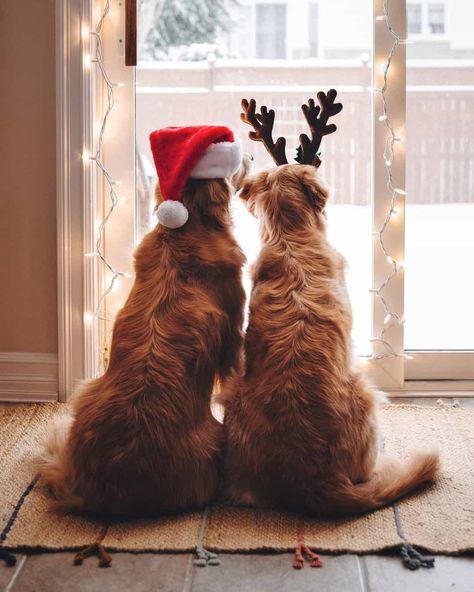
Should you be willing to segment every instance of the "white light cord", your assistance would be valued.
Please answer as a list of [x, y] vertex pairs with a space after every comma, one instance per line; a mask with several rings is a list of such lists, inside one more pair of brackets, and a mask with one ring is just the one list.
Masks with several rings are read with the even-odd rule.
[[406, 39], [402, 39], [396, 32], [389, 19], [389, 0], [383, 0], [383, 15], [375, 17], [377, 21], [384, 21], [389, 32], [393, 39], [393, 43], [387, 57], [387, 61], [383, 65], [383, 84], [381, 88], [375, 88], [374, 92], [379, 93], [381, 97], [382, 113], [378, 120], [384, 123], [389, 133], [385, 143], [383, 157], [387, 174], [387, 187], [391, 194], [390, 205], [381, 227], [372, 234], [377, 237], [381, 249], [387, 261], [393, 267], [384, 281], [377, 287], [370, 290], [381, 302], [385, 314], [383, 326], [379, 333], [370, 340], [373, 343], [378, 343], [382, 345], [385, 351], [380, 354], [373, 354], [371, 359], [380, 359], [390, 357], [412, 357], [402, 353], [396, 352], [386, 336], [386, 332], [393, 326], [403, 324], [404, 320], [398, 313], [391, 310], [386, 299], [383, 294], [384, 290], [390, 283], [404, 268], [403, 262], [396, 260], [386, 247], [384, 239], [384, 234], [391, 221], [399, 213], [398, 198], [406, 195], [405, 191], [394, 184], [393, 171], [394, 149], [395, 143], [403, 140], [397, 134], [390, 118], [386, 95], [388, 87], [388, 75], [396, 49], [400, 45], [409, 43]]
[[[116, 187], [119, 183], [112, 176], [103, 163], [103, 142], [109, 116], [114, 107], [114, 88], [121, 85], [111, 82], [105, 67], [101, 34], [103, 24], [110, 11], [110, 1], [106, 0], [102, 13], [95, 30], [89, 32], [85, 31], [82, 36], [92, 38], [95, 46], [91, 62], [97, 65], [106, 88], [107, 103], [102, 119], [95, 152], [93, 156], [86, 152], [82, 155], [85, 165], [88, 160], [93, 161], [102, 174], [109, 191], [110, 205], [107, 212], [100, 222], [97, 231], [97, 238], [95, 244], [95, 251], [84, 255], [88, 257], [97, 257], [112, 275], [104, 291], [99, 297], [93, 314], [87, 312], [84, 317], [90, 321], [94, 316], [98, 319], [105, 322], [112, 320], [102, 309], [108, 296], [112, 291], [117, 280], [121, 277], [132, 277], [127, 273], [116, 269], [108, 259], [103, 246], [107, 224], [119, 202]], [[107, 346], [107, 340], [104, 336], [103, 353], [105, 353]]]

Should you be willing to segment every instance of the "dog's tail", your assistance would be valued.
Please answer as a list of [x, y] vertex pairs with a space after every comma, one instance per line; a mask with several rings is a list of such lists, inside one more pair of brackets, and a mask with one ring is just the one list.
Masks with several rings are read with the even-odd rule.
[[345, 515], [359, 514], [380, 508], [391, 503], [407, 494], [412, 490], [435, 477], [439, 464], [439, 456], [437, 452], [416, 453], [408, 462], [403, 462], [392, 457], [380, 456], [377, 462], [376, 470], [370, 480], [363, 483], [347, 485], [333, 492], [328, 501], [328, 506], [338, 514]]
[[73, 417], [69, 415], [63, 415], [55, 418], [52, 422], [50, 432], [45, 443], [44, 448], [36, 463], [36, 467], [43, 483], [48, 489], [55, 500], [58, 509], [65, 512], [81, 510], [83, 504], [81, 497], [74, 493], [74, 489], [71, 462], [69, 455], [68, 444], [68, 437], [73, 421]]

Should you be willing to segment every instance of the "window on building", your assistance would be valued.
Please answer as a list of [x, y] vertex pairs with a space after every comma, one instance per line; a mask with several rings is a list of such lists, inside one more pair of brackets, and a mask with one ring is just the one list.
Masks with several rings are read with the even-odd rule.
[[309, 4], [308, 23], [309, 53], [309, 57], [318, 57], [319, 53], [319, 6], [317, 2], [312, 2]]
[[409, 34], [422, 34], [422, 4], [407, 4], [407, 28]]
[[287, 8], [286, 4], [257, 4], [256, 9], [256, 54], [257, 58], [270, 59], [286, 59], [286, 39], [287, 17]]
[[421, 35], [425, 36], [438, 35], [445, 35], [445, 22], [446, 14], [444, 2], [414, 2], [407, 4], [407, 30], [409, 35]]
[[445, 33], [445, 8], [444, 4], [428, 4], [428, 29], [429, 33], [438, 35]]

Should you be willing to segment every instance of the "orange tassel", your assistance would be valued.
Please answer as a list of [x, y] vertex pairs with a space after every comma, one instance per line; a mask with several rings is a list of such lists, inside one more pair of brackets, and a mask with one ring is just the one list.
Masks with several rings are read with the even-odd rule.
[[302, 521], [298, 521], [297, 532], [297, 545], [295, 549], [295, 554], [293, 562], [293, 569], [303, 569], [305, 557], [309, 562], [311, 568], [322, 568], [322, 562], [320, 556], [309, 548], [305, 543], [304, 538], [304, 526]]
[[93, 543], [77, 553], [74, 558], [74, 565], [82, 565], [85, 559], [94, 555], [98, 556], [99, 562], [99, 567], [109, 567], [113, 559], [102, 544], [102, 542], [106, 535], [108, 530], [108, 525], [105, 525], [102, 530], [97, 540]]
[[296, 569], [302, 569], [304, 565], [304, 558], [302, 554], [302, 546], [303, 545], [299, 544], [296, 547], [295, 552], [295, 556], [293, 562], [293, 568]]

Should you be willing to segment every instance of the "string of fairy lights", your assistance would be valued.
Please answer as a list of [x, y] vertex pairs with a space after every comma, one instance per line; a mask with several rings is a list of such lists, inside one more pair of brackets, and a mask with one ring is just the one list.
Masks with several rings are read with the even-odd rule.
[[384, 239], [384, 234], [392, 221], [401, 214], [404, 203], [405, 190], [395, 185], [393, 170], [393, 164], [395, 153], [395, 145], [404, 139], [397, 134], [390, 117], [387, 100], [388, 82], [388, 76], [396, 50], [401, 45], [405, 45], [412, 42], [399, 36], [392, 24], [389, 17], [389, 0], [383, 0], [383, 15], [376, 16], [376, 20], [384, 22], [393, 42], [385, 62], [381, 64], [383, 75], [383, 83], [381, 87], [372, 90], [380, 94], [382, 111], [378, 119], [386, 126], [388, 133], [384, 147], [383, 158], [387, 174], [387, 188], [390, 193], [390, 205], [381, 225], [373, 234], [377, 238], [381, 250], [391, 268], [390, 273], [380, 285], [370, 290], [382, 305], [385, 314], [383, 325], [379, 333], [370, 340], [373, 344], [377, 343], [383, 346], [383, 353], [372, 354], [372, 359], [379, 359], [393, 357], [411, 358], [411, 356], [396, 351], [386, 335], [387, 331], [394, 326], [404, 324], [404, 318], [390, 308], [387, 299], [384, 295], [384, 290], [398, 274], [402, 273], [404, 269], [404, 262], [396, 258], [389, 252]]
[[[85, 253], [85, 257], [97, 257], [104, 267], [106, 271], [110, 272], [110, 276], [107, 280], [103, 292], [99, 295], [94, 312], [85, 312], [85, 322], [92, 322], [93, 318], [106, 322], [111, 320], [104, 309], [108, 295], [113, 291], [116, 283], [121, 277], [132, 277], [129, 273], [117, 269], [107, 257], [104, 245], [107, 225], [120, 201], [117, 192], [117, 187], [122, 183], [114, 178], [104, 164], [103, 155], [103, 143], [109, 117], [114, 107], [114, 88], [124, 85], [120, 83], [115, 83], [111, 81], [105, 66], [101, 34], [104, 22], [110, 13], [110, 1], [106, 0], [99, 20], [94, 30], [90, 30], [86, 25], [83, 26], [82, 33], [84, 52], [83, 56], [84, 68], [90, 69], [91, 64], [95, 64], [99, 71], [101, 80], [106, 92], [106, 101], [97, 138], [95, 151], [92, 153], [84, 149], [82, 156], [85, 166], [93, 162], [101, 174], [107, 188], [109, 197], [109, 205], [105, 214], [97, 224], [96, 229], [95, 251]], [[107, 338], [105, 334], [103, 348], [104, 364], [106, 364]], [[88, 51], [93, 43], [92, 58]]]

